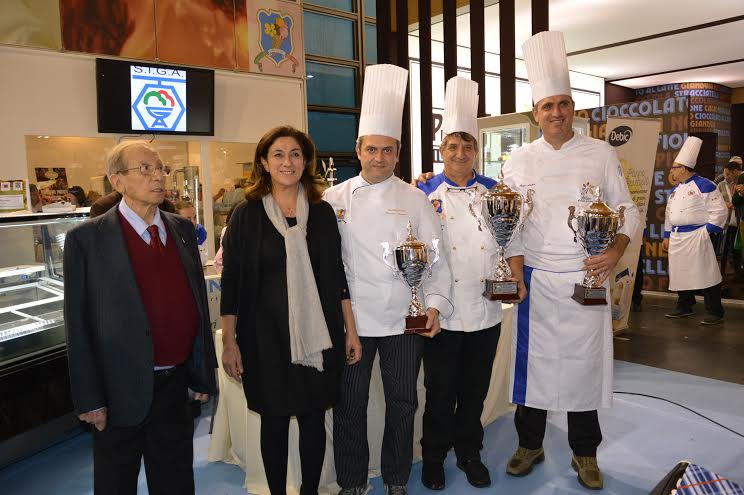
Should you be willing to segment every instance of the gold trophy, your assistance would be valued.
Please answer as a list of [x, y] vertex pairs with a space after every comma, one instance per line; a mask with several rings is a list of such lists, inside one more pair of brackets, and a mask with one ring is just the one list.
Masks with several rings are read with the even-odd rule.
[[[588, 185], [587, 190], [593, 197], [593, 201], [588, 207], [579, 209], [577, 213], [575, 206], [569, 206], [568, 226], [574, 234], [574, 242], [580, 243], [588, 257], [603, 254], [613, 242], [618, 231], [624, 225], [624, 206], [619, 207], [616, 212], [602, 201], [600, 187]], [[598, 277], [587, 272], [581, 284], [575, 284], [575, 289], [572, 298], [583, 305], [607, 305], [606, 289], [599, 284]], [[574, 219], [576, 220], [577, 228], [572, 224]]]
[[[427, 333], [429, 331], [426, 327], [427, 317], [423, 306], [418, 295], [418, 291], [426, 278], [431, 275], [431, 268], [439, 259], [438, 239], [432, 239], [432, 247], [418, 240], [412, 233], [412, 226], [409, 220], [407, 226], [408, 234], [407, 239], [392, 250], [388, 242], [383, 242], [383, 260], [393, 271], [396, 278], [402, 278], [411, 290], [411, 302], [409, 306], [404, 333], [409, 334]], [[394, 262], [389, 260], [394, 255]]]
[[[518, 293], [517, 283], [511, 280], [512, 272], [505, 258], [505, 252], [515, 235], [523, 228], [524, 222], [530, 214], [534, 205], [533, 198], [534, 191], [530, 188], [525, 196], [512, 190], [502, 181], [480, 196], [474, 189], [470, 193], [469, 211], [478, 221], [479, 230], [486, 228], [496, 242], [498, 253], [498, 260], [493, 277], [486, 280], [483, 296], [490, 300], [515, 300], [519, 298]], [[522, 207], [527, 203], [527, 211]]]

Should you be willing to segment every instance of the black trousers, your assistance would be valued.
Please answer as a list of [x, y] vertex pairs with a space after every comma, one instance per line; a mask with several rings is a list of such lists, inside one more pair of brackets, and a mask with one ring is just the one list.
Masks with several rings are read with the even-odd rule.
[[[721, 283], [702, 290], [704, 296], [705, 308], [707, 312], [711, 315], [720, 317], [724, 317], [724, 309], [721, 302]], [[695, 297], [695, 293], [701, 291], [692, 290], [687, 291], [678, 291], [678, 309], [688, 312], [691, 312], [696, 302]]]
[[[300, 495], [317, 495], [325, 453], [326, 441], [325, 422], [325, 410], [320, 410], [297, 417], [299, 428], [299, 448], [301, 464], [302, 484]], [[261, 415], [261, 451], [265, 471], [269, 488], [272, 495], [286, 495], [287, 466], [288, 460], [288, 433], [290, 416], [279, 416]]]
[[93, 440], [94, 470], [94, 494], [99, 495], [136, 495], [138, 474], [143, 456], [149, 494], [154, 495], [183, 495], [194, 494], [193, 465], [193, 419], [189, 405], [186, 371], [183, 365], [166, 371], [155, 372], [152, 405], [147, 417], [141, 424], [130, 427], [116, 427], [109, 425], [101, 433], [94, 429]]
[[731, 256], [731, 260], [734, 271], [738, 274], [740, 270], [741, 262], [741, 250], [734, 250], [734, 246], [738, 228], [737, 226], [728, 226], [724, 238], [721, 253], [721, 269], [722, 275], [725, 275], [727, 270], [727, 263], [730, 255]]
[[644, 242], [641, 247], [641, 248], [636, 270], [633, 290], [632, 295], [632, 303], [635, 305], [639, 305], [642, 303], [643, 297], [642, 293], [644, 280], [644, 265], [645, 261], [644, 252]]
[[391, 485], [406, 485], [410, 475], [413, 452], [414, 417], [418, 406], [417, 389], [417, 380], [422, 358], [423, 337], [412, 335], [397, 335], [385, 337], [361, 337], [362, 359], [359, 363], [346, 367], [343, 373], [339, 400], [334, 409], [334, 457], [338, 483], [343, 489], [367, 484], [368, 478], [369, 452], [367, 434], [367, 409], [371, 376], [375, 355], [379, 352], [379, 360], [386, 404], [385, 421], [381, 455], [381, 470], [384, 483]]
[[479, 459], [483, 438], [483, 429], [480, 418], [483, 410], [483, 406], [489, 387], [493, 364], [500, 334], [500, 323], [490, 328], [474, 332], [450, 331], [444, 330], [434, 338], [425, 341], [423, 357], [426, 391], [426, 403], [423, 419], [422, 453], [424, 462], [443, 463], [449, 449], [454, 446], [458, 460]]
[[[602, 436], [597, 411], [568, 412], [568, 439], [570, 447], [576, 456], [596, 457], [597, 448], [602, 440]], [[526, 406], [518, 405], [515, 414], [515, 424], [519, 439], [519, 446], [533, 450], [542, 447], [546, 427], [547, 411]]]

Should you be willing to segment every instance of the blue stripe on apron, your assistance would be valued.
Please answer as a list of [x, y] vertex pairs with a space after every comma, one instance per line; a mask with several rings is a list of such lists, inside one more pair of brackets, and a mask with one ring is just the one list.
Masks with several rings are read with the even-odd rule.
[[529, 347], [529, 323], [530, 301], [530, 285], [533, 268], [528, 266], [524, 266], [524, 281], [528, 291], [526, 299], [518, 305], [517, 336], [514, 382], [512, 397], [512, 402], [516, 404], [525, 404], [526, 398], [527, 376], [528, 353]]

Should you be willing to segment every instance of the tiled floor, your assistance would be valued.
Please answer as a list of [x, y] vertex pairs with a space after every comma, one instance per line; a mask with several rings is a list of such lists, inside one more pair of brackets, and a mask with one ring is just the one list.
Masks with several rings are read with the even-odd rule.
[[[744, 482], [744, 439], [674, 405], [654, 399], [617, 394], [613, 408], [599, 413], [604, 437], [599, 453], [599, 460], [605, 474], [605, 488], [602, 493], [616, 495], [645, 495], [679, 460], [688, 459], [730, 478]], [[546, 461], [525, 478], [511, 478], [504, 473], [506, 461], [517, 444], [512, 422], [513, 417], [510, 413], [487, 427], [483, 460], [491, 469], [493, 484], [487, 491], [472, 488], [458, 469], [451, 454], [446, 463], [447, 493], [480, 494], [484, 493], [554, 495], [589, 493], [578, 484], [570, 465], [570, 452], [567, 444], [565, 415], [551, 413], [545, 441]], [[682, 403], [744, 434], [744, 386], [640, 365], [616, 361], [615, 389], [659, 396]], [[88, 435], [81, 435], [31, 458], [0, 471], [0, 492], [7, 495], [86, 495], [92, 493], [92, 478], [90, 441]], [[195, 475], [198, 495], [237, 495], [246, 493], [242, 487], [243, 473], [236, 466], [205, 462], [209, 439], [207, 418], [202, 418], [196, 434], [195, 447]], [[411, 495], [432, 494], [419, 483], [421, 463], [414, 466], [409, 487]], [[375, 493], [382, 493], [381, 480], [374, 479]], [[139, 493], [147, 493], [142, 473]]]
[[[696, 317], [672, 320], [663, 317], [675, 304], [675, 298], [645, 296], [642, 313], [631, 314], [630, 329], [615, 340], [615, 390], [658, 396], [683, 404], [743, 434], [744, 428], [744, 305], [728, 305], [724, 324], [705, 328], [698, 323], [703, 310], [701, 301]], [[739, 482], [744, 482], [744, 439], [678, 406], [652, 398], [616, 393], [613, 408], [599, 412], [604, 439], [599, 451], [599, 462], [605, 474], [605, 495], [645, 495], [680, 460], [690, 460]], [[589, 493], [578, 484], [570, 463], [570, 451], [567, 444], [565, 415], [550, 413], [545, 442], [546, 461], [525, 478], [511, 478], [504, 473], [506, 461], [517, 445], [512, 414], [508, 414], [487, 427], [484, 441], [483, 460], [491, 469], [493, 486], [486, 490], [472, 488], [458, 469], [451, 453], [446, 463], [447, 493], [466, 494], [514, 494], [555, 495]], [[0, 471], [0, 492], [4, 495], [92, 495], [92, 458], [90, 437], [83, 434]], [[195, 438], [195, 477], [198, 495], [243, 495], [243, 473], [238, 467], [221, 463], [207, 463], [209, 418], [204, 417], [199, 422]], [[419, 483], [421, 463], [413, 466], [409, 490], [412, 495], [433, 494]], [[383, 493], [380, 478], [372, 481], [375, 493]], [[140, 477], [140, 494], [147, 493], [143, 470]]]
[[664, 314], [674, 309], [676, 302], [676, 295], [670, 294], [666, 296], [644, 296], [641, 313], [630, 313], [629, 330], [615, 340], [615, 358], [627, 361], [735, 383], [744, 384], [744, 300], [725, 304], [725, 314], [723, 323], [711, 326], [700, 325], [700, 321], [705, 313], [702, 297], [695, 307], [695, 316], [673, 319], [665, 318]]

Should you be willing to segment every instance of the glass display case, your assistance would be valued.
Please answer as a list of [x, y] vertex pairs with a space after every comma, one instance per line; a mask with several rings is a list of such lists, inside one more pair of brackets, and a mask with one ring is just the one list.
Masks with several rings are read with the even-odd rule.
[[71, 403], [67, 365], [64, 320], [63, 252], [66, 232], [88, 218], [88, 208], [83, 208], [70, 213], [48, 214], [0, 215], [0, 346], [0, 390], [4, 391], [0, 399], [0, 466], [22, 457], [59, 439], [60, 435], [79, 426]]
[[494, 127], [481, 130], [482, 156], [482, 161], [481, 174], [495, 179], [499, 178], [502, 166], [506, 161], [513, 150], [528, 142], [528, 125]]
[[[480, 173], [494, 179], [499, 178], [502, 167], [513, 151], [523, 145], [536, 140], [541, 136], [540, 130], [531, 112], [526, 112], [490, 117], [478, 118], [479, 137], [481, 145], [480, 162]], [[573, 129], [576, 134], [589, 135], [589, 119], [574, 116]]]

